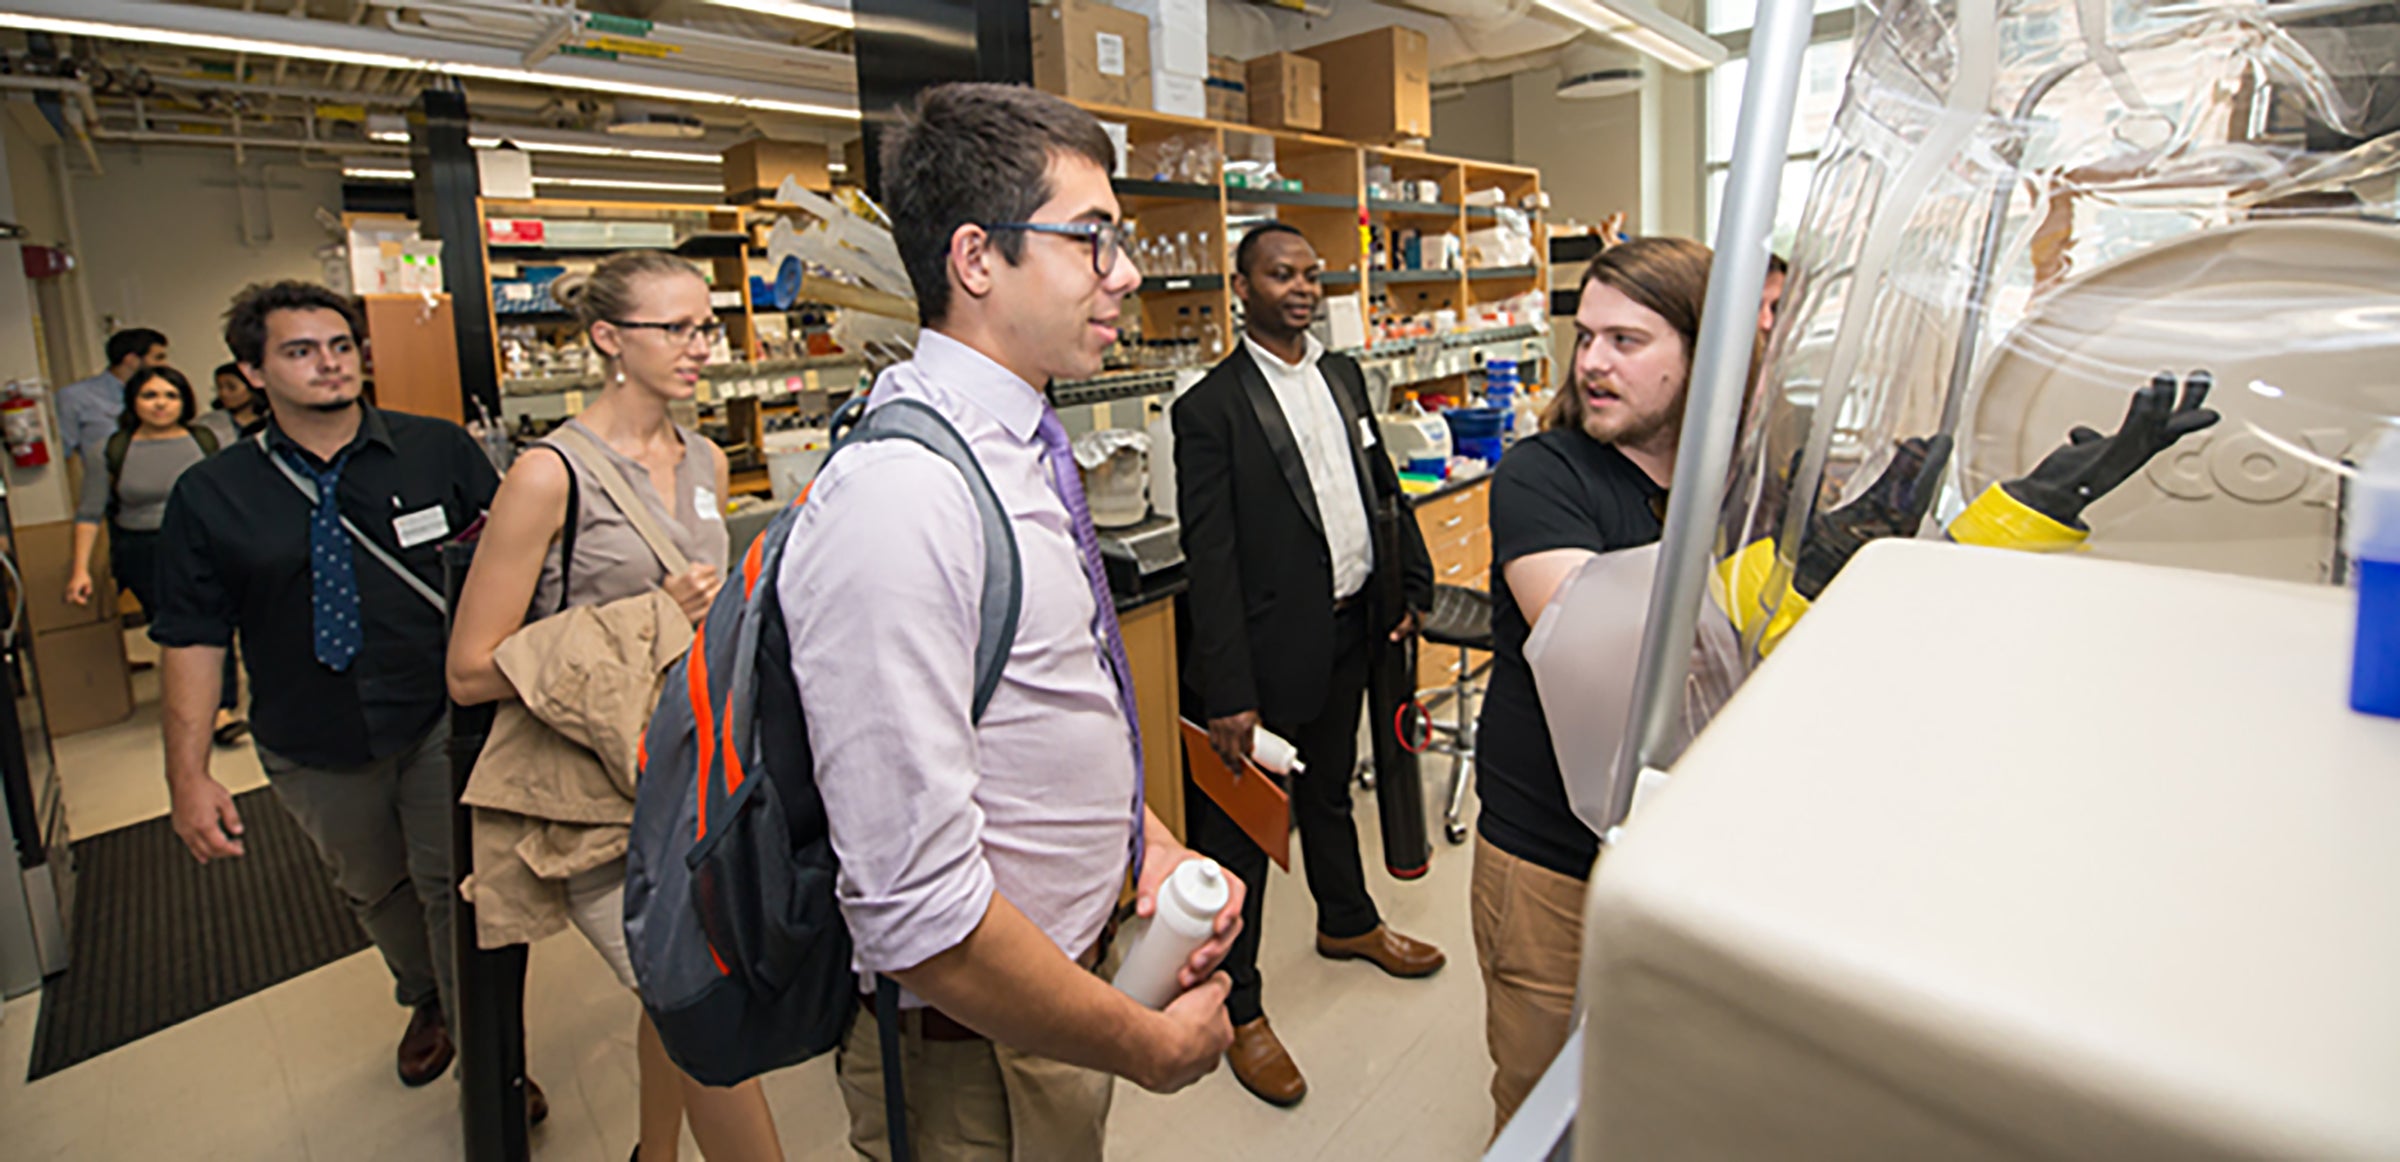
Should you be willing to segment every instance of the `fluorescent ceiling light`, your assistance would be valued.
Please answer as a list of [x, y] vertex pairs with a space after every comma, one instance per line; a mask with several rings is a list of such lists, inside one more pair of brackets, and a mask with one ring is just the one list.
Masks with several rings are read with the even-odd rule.
[[723, 194], [722, 185], [707, 183], [692, 183], [586, 177], [565, 177], [534, 175], [531, 180], [535, 186], [554, 186], [572, 188], [597, 188], [716, 194]]
[[528, 153], [551, 153], [597, 157], [652, 160], [711, 166], [721, 166], [722, 158], [716, 154], [605, 146], [571, 142], [529, 139], [505, 131], [495, 136], [477, 136], [470, 138], [470, 145], [479, 149], [497, 148], [506, 143]]
[[341, 174], [346, 178], [365, 180], [404, 181], [414, 181], [413, 169], [393, 169], [345, 166]]
[[0, 27], [72, 36], [120, 40], [211, 51], [285, 57], [393, 70], [434, 72], [456, 77], [601, 92], [674, 101], [721, 105], [820, 118], [860, 120], [859, 111], [835, 106], [524, 69], [464, 63], [231, 36], [16, 13], [0, 12]]
[[716, 6], [742, 10], [762, 15], [847, 29], [856, 27], [853, 13], [847, 9], [793, 0], [702, 0]]
[[1729, 55], [1722, 45], [1692, 27], [1663, 13], [1646, 0], [1534, 0], [1534, 5], [1644, 53], [1681, 72], [1703, 72], [1724, 62]]

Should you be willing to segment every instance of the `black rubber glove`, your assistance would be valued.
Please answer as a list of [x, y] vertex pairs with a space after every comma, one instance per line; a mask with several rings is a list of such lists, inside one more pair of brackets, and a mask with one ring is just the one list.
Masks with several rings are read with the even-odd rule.
[[2069, 432], [2069, 442], [2050, 453], [2026, 476], [2000, 485], [2012, 498], [2072, 529], [2087, 529], [2079, 514], [2185, 436], [2218, 423], [2219, 414], [2202, 406], [2214, 382], [2210, 372], [2197, 369], [2184, 378], [2179, 399], [2176, 378], [2169, 372], [2158, 373], [2148, 386], [2135, 392], [2119, 430], [2109, 436], [2082, 425]]
[[1912, 438], [1899, 442], [1893, 460], [1864, 494], [1842, 507], [1813, 517], [1797, 558], [1792, 586], [1804, 597], [1813, 601], [1859, 549], [1873, 539], [1915, 535], [1934, 501], [1953, 446], [1952, 437], [1938, 435], [1930, 439]]

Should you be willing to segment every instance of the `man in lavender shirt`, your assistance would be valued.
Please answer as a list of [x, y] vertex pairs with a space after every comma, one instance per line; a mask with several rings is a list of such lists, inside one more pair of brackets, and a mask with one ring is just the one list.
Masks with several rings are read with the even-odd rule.
[[[852, 446], [827, 463], [791, 531], [779, 585], [840, 873], [838, 892], [861, 972], [891, 975], [901, 986], [910, 1143], [921, 1159], [1100, 1159], [1113, 1076], [1171, 1093], [1211, 1071], [1231, 1040], [1220, 961], [1240, 927], [1241, 885], [1218, 917], [1214, 938], [1182, 968], [1183, 995], [1158, 1012], [1134, 1003], [1095, 974], [1104, 930], [1130, 873], [1145, 915], [1169, 872], [1194, 856], [1140, 804], [1139, 752], [1113, 609], [1102, 601], [1088, 513], [1044, 384], [1097, 373], [1138, 273], [1122, 249], [1110, 141], [1094, 118], [1056, 98], [1015, 86], [951, 85], [930, 89], [885, 144], [887, 205], [924, 322], [915, 357], [880, 376], [870, 406], [911, 398], [937, 408], [968, 442], [1013, 525], [1024, 581], [1019, 626], [1000, 684], [979, 723], [969, 714], [984, 555], [977, 511], [958, 470], [906, 440]], [[889, 1158], [875, 1021], [856, 1020], [838, 1060], [854, 1150], [867, 1159]]]

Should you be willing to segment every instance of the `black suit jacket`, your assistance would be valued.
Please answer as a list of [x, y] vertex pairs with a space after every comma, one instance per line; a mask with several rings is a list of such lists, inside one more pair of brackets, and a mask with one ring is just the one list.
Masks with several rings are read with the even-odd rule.
[[[1254, 709], [1271, 722], [1305, 722], [1319, 714], [1334, 658], [1334, 619], [1330, 554], [1307, 470], [1284, 413], [1245, 345], [1240, 345], [1174, 405], [1175, 464], [1181, 535], [1190, 581], [1186, 689], [1200, 700], [1193, 718], [1216, 718]], [[1372, 425], [1375, 417], [1359, 366], [1348, 357], [1327, 352], [1319, 363], [1341, 414], [1373, 534], [1375, 506], [1388, 497], [1400, 515], [1398, 562], [1380, 554], [1361, 598], [1375, 594], [1388, 569], [1401, 569], [1401, 592], [1410, 609], [1429, 609], [1433, 590], [1431, 561], [1387, 454], [1361, 441], [1361, 419]], [[1399, 620], [1400, 611], [1379, 611], [1378, 637]]]

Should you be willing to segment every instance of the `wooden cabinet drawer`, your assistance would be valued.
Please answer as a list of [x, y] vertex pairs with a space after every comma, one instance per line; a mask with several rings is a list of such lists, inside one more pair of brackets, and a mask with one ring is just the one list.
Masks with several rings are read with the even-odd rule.
[[1421, 530], [1429, 546], [1439, 540], [1458, 537], [1488, 524], [1488, 481], [1480, 481], [1459, 491], [1430, 501], [1420, 502], [1415, 511]]
[[1428, 552], [1431, 559], [1436, 584], [1468, 585], [1475, 576], [1488, 572], [1490, 560], [1490, 534], [1488, 528], [1477, 528], [1463, 536], [1428, 542]]
[[[1420, 692], [1428, 692], [1451, 685], [1456, 681], [1461, 663], [1461, 652], [1457, 647], [1420, 642], [1417, 673], [1417, 685]], [[1483, 667], [1489, 662], [1489, 654], [1479, 650], [1467, 650], [1465, 665], [1471, 670]], [[1444, 721], [1450, 721], [1451, 713], [1445, 709], [1435, 711]]]

